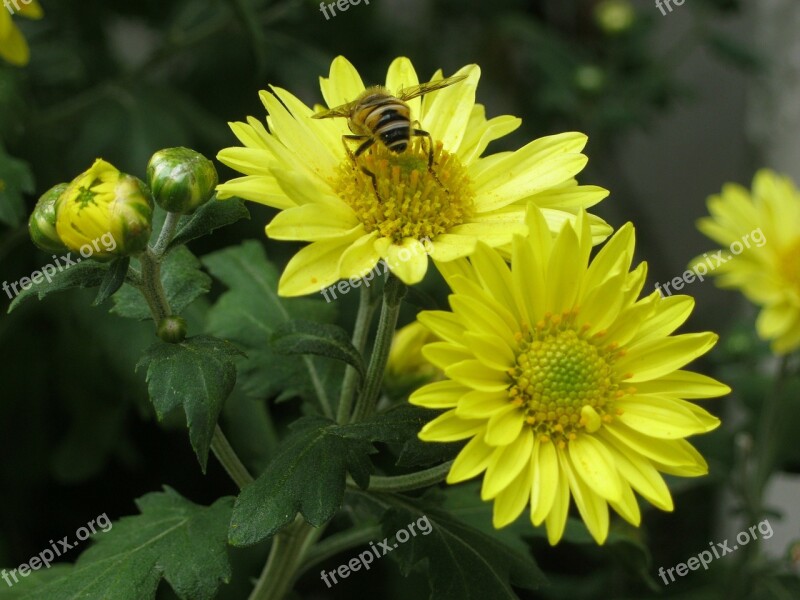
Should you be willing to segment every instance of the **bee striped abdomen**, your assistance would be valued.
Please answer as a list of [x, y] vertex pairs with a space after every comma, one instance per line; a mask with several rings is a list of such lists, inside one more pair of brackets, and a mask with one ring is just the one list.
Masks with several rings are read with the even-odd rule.
[[411, 127], [408, 107], [404, 104], [394, 101], [374, 107], [366, 119], [366, 124], [376, 137], [391, 151], [397, 153], [403, 152], [407, 147], [410, 139]]

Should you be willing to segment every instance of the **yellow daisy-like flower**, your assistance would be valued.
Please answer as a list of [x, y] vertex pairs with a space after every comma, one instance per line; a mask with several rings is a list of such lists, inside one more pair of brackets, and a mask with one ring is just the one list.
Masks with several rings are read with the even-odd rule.
[[575, 223], [567, 222], [554, 239], [542, 214], [534, 208], [528, 215], [529, 237], [514, 236], [511, 268], [496, 251], [480, 243], [470, 259], [438, 265], [453, 292], [449, 311], [422, 311], [417, 318], [443, 340], [424, 347], [424, 356], [443, 371], [448, 379], [421, 387], [409, 398], [412, 404], [447, 411], [424, 426], [418, 437], [431, 443], [470, 440], [458, 455], [447, 477], [448, 484], [460, 482], [484, 473], [481, 498], [493, 501], [493, 524], [497, 529], [514, 521], [528, 504], [533, 525], [545, 524], [551, 545], [562, 538], [571, 497], [594, 539], [602, 545], [609, 530], [609, 505], [631, 524], [639, 525], [640, 512], [633, 490], [662, 510], [673, 510], [671, 495], [659, 472], [689, 477], [707, 474], [705, 459], [683, 438], [715, 429], [720, 420], [686, 399], [710, 398], [728, 393], [730, 388], [708, 377], [680, 368], [709, 350], [718, 339], [714, 333], [671, 335], [690, 315], [694, 301], [688, 296], [661, 297], [658, 291], [637, 301], [646, 277], [646, 263], [630, 271], [634, 248], [634, 229], [629, 223], [621, 228], [590, 262], [591, 232], [583, 212]]
[[[222, 149], [218, 160], [246, 175], [218, 186], [219, 199], [237, 196], [282, 210], [265, 229], [271, 238], [312, 242], [291, 259], [280, 280], [279, 292], [287, 297], [317, 292], [338, 280], [362, 276], [383, 259], [400, 279], [409, 284], [421, 281], [428, 266], [428, 254], [443, 262], [470, 255], [479, 239], [494, 247], [510, 244], [513, 233], [525, 233], [524, 216], [527, 202], [541, 207], [553, 229], [604, 198], [608, 191], [594, 186], [578, 186], [573, 178], [588, 162], [581, 152], [587, 140], [582, 133], [566, 133], [538, 139], [518, 150], [481, 157], [490, 142], [516, 130], [521, 120], [510, 115], [486, 119], [483, 106], [474, 102], [481, 69], [472, 64], [457, 71], [464, 80], [408, 101], [411, 120], [431, 135], [433, 149], [424, 138], [416, 137], [404, 152], [394, 153], [378, 142], [354, 161], [342, 140], [350, 132], [347, 118], [311, 119], [314, 111], [284, 89], [272, 87], [272, 93], [262, 92], [261, 99], [268, 112], [268, 129], [252, 116], [247, 123], [230, 124], [243, 147]], [[321, 78], [321, 91], [328, 106], [334, 107], [356, 100], [366, 89], [357, 71], [347, 60], [340, 56], [332, 62], [329, 78]], [[398, 57], [389, 67], [385, 87], [391, 93], [420, 84], [410, 60]], [[592, 217], [593, 234], [599, 243], [611, 230], [600, 218]], [[433, 153], [433, 169], [428, 169], [429, 152]]]
[[14, 8], [15, 14], [31, 19], [42, 19], [43, 11], [38, 0], [30, 0], [27, 4], [17, 0], [17, 4], [12, 3], [0, 8], [0, 57], [11, 64], [18, 66], [24, 66], [29, 62], [30, 54], [28, 44], [19, 29], [13, 22], [10, 10]]
[[[710, 197], [707, 204], [710, 216], [698, 220], [698, 229], [714, 241], [723, 245], [724, 250], [714, 253], [713, 270], [705, 269], [717, 278], [717, 286], [725, 288], [738, 288], [748, 300], [763, 307], [757, 321], [757, 332], [762, 339], [771, 340], [773, 351], [780, 354], [788, 353], [800, 347], [800, 193], [790, 179], [769, 170], [760, 170], [754, 178], [752, 192], [737, 184], [728, 184], [723, 187], [721, 194]], [[705, 255], [694, 260], [693, 265], [709, 264]]]

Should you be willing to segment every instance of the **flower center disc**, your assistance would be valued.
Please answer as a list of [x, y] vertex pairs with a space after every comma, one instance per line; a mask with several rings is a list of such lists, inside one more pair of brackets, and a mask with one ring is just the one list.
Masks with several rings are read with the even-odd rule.
[[512, 400], [524, 410], [524, 418], [542, 440], [552, 439], [560, 443], [573, 438], [581, 427], [590, 432], [596, 431], [604, 421], [610, 421], [614, 412], [613, 402], [627, 393], [620, 390], [621, 378], [614, 369], [614, 362], [624, 353], [613, 344], [604, 344], [602, 335], [589, 336], [586, 332], [588, 327], [577, 331], [573, 326], [576, 312], [548, 316], [531, 331], [525, 328], [517, 335], [519, 342], [515, 365], [509, 372], [514, 382], [508, 392]]
[[[457, 157], [443, 150], [441, 142], [434, 145], [432, 170], [428, 169], [428, 141], [416, 137], [403, 153], [393, 153], [379, 142], [354, 162], [348, 157], [340, 166], [334, 185], [339, 195], [356, 213], [367, 232], [378, 231], [381, 237], [391, 238], [395, 243], [400, 243], [404, 238], [431, 239], [468, 220], [473, 211], [474, 195], [465, 169]], [[378, 195], [371, 177], [362, 168], [374, 174]]]
[[784, 278], [800, 293], [800, 240], [797, 240], [788, 247], [779, 257], [779, 271]]

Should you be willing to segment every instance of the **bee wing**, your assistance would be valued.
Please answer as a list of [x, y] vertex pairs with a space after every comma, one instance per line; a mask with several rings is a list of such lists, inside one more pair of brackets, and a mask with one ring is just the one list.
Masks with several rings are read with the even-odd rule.
[[405, 101], [409, 100], [451, 85], [465, 79], [468, 75], [460, 75], [450, 77], [413, 86], [399, 90], [396, 95], [400, 100]]
[[319, 119], [341, 117], [348, 118], [352, 115], [353, 109], [356, 105], [358, 101], [354, 101], [324, 110], [322, 110], [312, 115], [312, 118]]

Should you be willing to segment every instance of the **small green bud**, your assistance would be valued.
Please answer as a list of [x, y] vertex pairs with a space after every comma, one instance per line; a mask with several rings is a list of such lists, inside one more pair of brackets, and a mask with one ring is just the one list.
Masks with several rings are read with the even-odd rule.
[[575, 85], [582, 91], [589, 93], [596, 93], [602, 90], [606, 82], [606, 76], [604, 71], [599, 67], [592, 65], [580, 65], [575, 72]]
[[63, 252], [68, 250], [56, 231], [56, 214], [55, 205], [58, 198], [68, 187], [68, 183], [62, 183], [53, 187], [41, 196], [29, 218], [28, 227], [31, 239], [35, 245], [45, 252]]
[[203, 155], [187, 148], [179, 147], [160, 150], [153, 155], [147, 167], [147, 178], [156, 203], [166, 211], [182, 214], [190, 214], [211, 198], [218, 182], [218, 175], [213, 163]]
[[158, 323], [157, 330], [158, 337], [163, 341], [169, 343], [180, 343], [186, 338], [187, 330], [187, 323], [181, 316], [170, 316], [164, 318]]
[[82, 257], [105, 261], [121, 256], [130, 256], [142, 252], [146, 247], [152, 231], [152, 216], [153, 204], [147, 185], [135, 177], [122, 173], [109, 163], [98, 158], [91, 168], [74, 179], [56, 202], [56, 230], [64, 243], [71, 251], [80, 252]]

